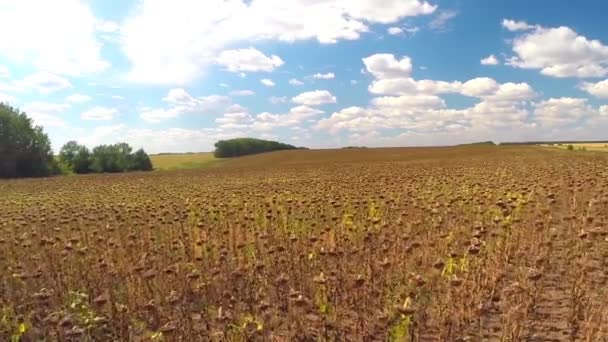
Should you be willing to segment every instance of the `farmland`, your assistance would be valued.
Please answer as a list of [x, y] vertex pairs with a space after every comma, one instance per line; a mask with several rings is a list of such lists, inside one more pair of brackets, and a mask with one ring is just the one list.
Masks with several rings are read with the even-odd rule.
[[0, 339], [97, 340], [170, 341], [243, 340], [384, 341], [601, 341], [608, 333], [608, 159], [602, 154], [572, 153], [532, 146], [470, 146], [466, 147], [287, 151], [237, 158], [208, 169], [5, 181], [0, 182]]
[[603, 143], [578, 143], [566, 144], [568, 143], [560, 144], [556, 144], [546, 145], [546, 146], [563, 149], [568, 149], [570, 144], [572, 146], [572, 150], [578, 151], [601, 152], [608, 152], [608, 143], [601, 142]]
[[159, 170], [173, 170], [196, 169], [205, 167], [213, 164], [219, 160], [214, 157], [212, 151], [207, 153], [199, 153], [177, 154], [159, 154], [150, 156], [154, 169]]

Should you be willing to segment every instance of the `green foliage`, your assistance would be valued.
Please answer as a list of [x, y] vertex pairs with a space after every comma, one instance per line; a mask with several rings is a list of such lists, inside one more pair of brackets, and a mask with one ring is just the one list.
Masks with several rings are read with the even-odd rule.
[[153, 166], [150, 158], [143, 149], [139, 149], [133, 154], [132, 159], [131, 166], [131, 170], [147, 171], [151, 171], [153, 170]]
[[87, 147], [80, 145], [74, 141], [70, 141], [64, 145], [61, 149], [59, 157], [62, 165], [66, 165], [69, 170], [78, 174], [82, 174], [91, 172], [102, 173], [116, 173], [130, 171], [150, 171], [153, 169], [151, 161], [149, 157], [143, 149], [141, 149], [132, 154], [132, 147], [125, 143], [120, 143], [112, 145], [101, 145], [94, 148], [91, 153]]
[[574, 150], [574, 146], [572, 144], [568, 144], [570, 145], [567, 145], [567, 149], [570, 151]]
[[50, 141], [48, 137], [39, 126], [34, 126], [30, 118], [23, 112], [4, 103], [0, 103], [0, 178], [33, 177], [41, 177], [51, 175], [57, 168], [52, 152]]
[[409, 335], [409, 330], [411, 323], [411, 316], [407, 315], [400, 315], [399, 319], [392, 325], [389, 331], [388, 341], [406, 341]]
[[218, 141], [215, 145], [216, 149], [214, 153], [216, 158], [226, 158], [235, 157], [279, 150], [293, 150], [298, 148], [294, 146], [278, 142], [251, 138], [237, 138], [239, 139], [223, 140]]
[[91, 172], [91, 156], [90, 152], [86, 146], [80, 145], [75, 141], [70, 141], [61, 148], [59, 155], [60, 162], [66, 166], [70, 170], [75, 173], [79, 174], [83, 174]]

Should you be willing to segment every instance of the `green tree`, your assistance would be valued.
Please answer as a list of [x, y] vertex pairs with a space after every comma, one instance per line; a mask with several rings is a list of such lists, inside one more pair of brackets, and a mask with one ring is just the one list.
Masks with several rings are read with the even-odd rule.
[[58, 169], [53, 156], [50, 141], [48, 137], [44, 132], [42, 127], [34, 126], [30, 118], [23, 112], [4, 103], [0, 103], [0, 178], [33, 177], [48, 176]]
[[80, 146], [73, 161], [72, 172], [79, 174], [85, 174], [91, 172], [91, 154], [89, 150], [86, 146]]
[[139, 149], [132, 155], [132, 159], [131, 170], [136, 171], [151, 171], [153, 170], [153, 166], [150, 158], [146, 152], [142, 149]]
[[120, 167], [119, 160], [114, 145], [100, 145], [92, 149], [91, 164], [91, 168], [94, 172], [101, 173], [116, 173], [126, 171]]
[[214, 154], [218, 158], [226, 158], [235, 157], [259, 153], [282, 150], [289, 150], [298, 149], [297, 147], [279, 142], [250, 138], [239, 138], [235, 139], [218, 141], [215, 145], [216, 148]]
[[[88, 172], [90, 162], [88, 160], [90, 154], [88, 150], [85, 146], [80, 145], [75, 141], [70, 141], [64, 144], [60, 150], [59, 157], [59, 161], [68, 167], [72, 171], [76, 173], [84, 173]], [[77, 168], [77, 163], [79, 164]]]

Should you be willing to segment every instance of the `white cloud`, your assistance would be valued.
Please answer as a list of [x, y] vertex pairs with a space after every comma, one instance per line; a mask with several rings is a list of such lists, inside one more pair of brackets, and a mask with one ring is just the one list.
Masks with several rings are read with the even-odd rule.
[[309, 106], [316, 106], [326, 104], [336, 103], [336, 97], [332, 95], [329, 91], [325, 90], [315, 90], [313, 91], [305, 92], [298, 95], [292, 98], [292, 101], [297, 104]]
[[432, 95], [404, 95], [397, 97], [379, 97], [372, 99], [372, 105], [377, 108], [401, 110], [403, 108], [409, 108], [410, 110], [415, 108], [424, 109], [437, 109], [446, 107], [445, 102], [440, 97]]
[[458, 14], [458, 12], [454, 10], [442, 10], [444, 11], [439, 11], [439, 12], [433, 20], [429, 23], [429, 27], [434, 30], [445, 30], [447, 25], [451, 19], [455, 18]]
[[391, 35], [399, 35], [403, 33], [404, 32], [402, 28], [398, 27], [389, 27], [387, 30], [387, 32]]
[[270, 79], [261, 79], [260, 82], [264, 85], [268, 87], [274, 87], [275, 85], [274, 81], [273, 81]]
[[494, 80], [490, 78], [476, 78], [463, 83], [460, 92], [464, 95], [474, 97], [481, 97], [496, 93], [500, 85]]
[[33, 120], [35, 124], [45, 127], [55, 127], [59, 128], [66, 127], [67, 125], [66, 121], [59, 116], [70, 107], [68, 104], [43, 102], [33, 102], [24, 106], [22, 110]]
[[120, 25], [117, 23], [113, 21], [97, 19], [95, 26], [96, 31], [104, 33], [117, 33], [120, 29]]
[[462, 83], [457, 81], [452, 82], [429, 80], [415, 80], [412, 78], [392, 78], [388, 79], [384, 79], [374, 80], [368, 88], [371, 93], [379, 95], [404, 95], [416, 93], [429, 94], [435, 94], [458, 93], [462, 87]]
[[175, 118], [179, 116], [179, 115], [183, 113], [184, 109], [180, 107], [175, 107], [168, 109], [159, 109], [161, 108], [145, 110], [140, 113], [140, 118], [149, 123], [158, 123], [166, 120]]
[[255, 117], [249, 128], [255, 131], [267, 131], [282, 127], [296, 127], [306, 120], [321, 114], [325, 112], [320, 110], [306, 106], [298, 106], [290, 109], [289, 113], [283, 114], [275, 114], [264, 112], [257, 115]]
[[80, 114], [82, 120], [103, 121], [108, 121], [113, 119], [119, 114], [118, 110], [114, 108], [102, 107], [94, 107]]
[[301, 81], [295, 78], [293, 78], [289, 80], [289, 84], [293, 86], [300, 86], [305, 84]]
[[16, 101], [16, 98], [13, 96], [0, 92], [0, 103], [12, 103]]
[[323, 73], [317, 73], [312, 76], [315, 79], [321, 79], [326, 80], [333, 79], [335, 78], [335, 74], [332, 72], [328, 72], [330, 73], [321, 74]]
[[350, 84], [353, 85], [357, 85], [358, 83], [358, 81], [356, 80], [350, 80]]
[[[375, 134], [379, 141], [385, 138], [386, 130], [400, 130], [406, 135], [427, 136], [442, 134], [458, 135], [461, 139], [467, 134], [485, 135], [489, 132], [500, 135], [500, 130], [528, 131], [536, 124], [530, 120], [529, 102], [537, 95], [527, 83], [507, 83], [501, 84], [488, 77], [477, 78], [463, 82], [457, 81], [449, 82], [437, 80], [414, 80], [406, 71], [395, 75], [372, 68], [376, 78], [368, 88], [372, 94], [391, 95], [373, 98], [368, 107], [350, 107], [340, 110], [321, 120], [315, 125], [315, 129], [335, 134], [344, 131], [351, 132], [350, 138], [360, 141], [371, 138]], [[478, 103], [468, 108], [454, 109], [448, 107], [441, 94], [458, 94], [479, 99]], [[395, 58], [390, 54], [380, 60], [393, 62], [384, 64], [394, 64]]]
[[37, 72], [15, 82], [15, 89], [25, 91], [32, 89], [44, 94], [48, 94], [71, 88], [72, 88], [72, 84], [66, 79], [55, 74], [47, 72]]
[[591, 40], [578, 34], [570, 28], [562, 26], [557, 28], [536, 27], [533, 31], [527, 32], [517, 37], [513, 41], [512, 46], [515, 56], [508, 59], [508, 64], [515, 67], [526, 69], [538, 69], [544, 75], [555, 77], [577, 77], [582, 78], [608, 76], [608, 47], [598, 40]]
[[44, 70], [61, 75], [78, 76], [84, 74], [97, 72], [107, 69], [110, 64], [101, 57], [101, 44], [97, 39], [96, 19], [86, 2], [75, 0], [42, 1], [30, 0], [5, 0], [0, 5], [0, 55], [12, 61], [31, 64], [35, 69]]
[[283, 103], [286, 103], [288, 99], [286, 98], [288, 97], [279, 97], [273, 96], [269, 98], [269, 102], [275, 105]]
[[281, 58], [275, 55], [269, 56], [252, 47], [244, 49], [228, 50], [222, 51], [216, 59], [216, 62], [220, 65], [226, 67], [227, 70], [231, 72], [271, 72], [276, 68], [281, 66], [285, 63]]
[[9, 69], [6, 66], [0, 65], [0, 79], [9, 78], [11, 74]]
[[124, 23], [121, 29], [121, 47], [134, 68], [130, 71], [130, 79], [146, 83], [183, 84], [193, 81], [202, 75], [205, 69], [225, 47], [244, 41], [274, 40], [291, 42], [314, 39], [323, 44], [332, 44], [342, 40], [354, 40], [369, 31], [369, 23], [392, 24], [406, 17], [432, 14], [437, 7], [421, 0], [383, 0], [379, 5], [378, 0], [333, 0], [319, 1], [297, 0], [208, 0], [204, 1], [190, 0], [180, 0], [177, 4], [154, 0], [142, 0], [134, 12]]
[[405, 77], [409, 76], [412, 70], [412, 66], [411, 59], [406, 56], [399, 60], [398, 60], [391, 54], [377, 54], [364, 58], [363, 61], [367, 71], [375, 77], [379, 79], [387, 79]]
[[490, 65], [498, 65], [499, 63], [499, 62], [495, 55], [492, 54], [485, 58], [481, 59], [480, 63], [487, 66]]
[[234, 90], [236, 91], [231, 91], [229, 94], [232, 96], [251, 96], [255, 95], [255, 92], [251, 90]]
[[149, 123], [156, 123], [175, 118], [183, 114], [190, 113], [203, 114], [220, 112], [230, 104], [230, 98], [226, 96], [216, 95], [212, 95], [200, 97], [194, 97], [182, 88], [175, 88], [170, 90], [166, 96], [162, 100], [172, 106], [169, 108], [148, 108], [140, 109], [140, 118]]
[[557, 127], [571, 125], [575, 124], [594, 115], [597, 112], [588, 104], [588, 100], [583, 98], [571, 98], [566, 97], [562, 98], [552, 98], [541, 102], [535, 105], [534, 113], [536, 120], [544, 126]]
[[420, 28], [416, 26], [394, 26], [387, 29], [387, 33], [391, 35], [404, 36], [413, 36], [418, 32], [420, 31]]
[[585, 91], [594, 96], [600, 98], [608, 98], [608, 79], [595, 83], [591, 83], [587, 82], [582, 83], [580, 87]]
[[67, 97], [66, 96], [66, 101], [70, 103], [85, 103], [90, 101], [91, 99], [91, 97], [87, 95], [75, 93]]
[[[85, 135], [72, 139], [91, 148], [103, 144], [110, 144], [120, 142], [131, 142], [131, 137], [127, 132], [127, 126], [124, 124], [118, 124], [114, 125], [105, 125], [96, 127]], [[137, 148], [142, 146], [133, 146]], [[147, 148], [146, 152], [150, 152]]]
[[537, 27], [537, 26], [530, 25], [523, 21], [516, 21], [508, 19], [503, 19], [502, 24], [502, 26], [508, 30], [513, 32], [518, 31], [525, 31], [533, 29]]
[[167, 95], [162, 100], [169, 103], [177, 105], [186, 105], [190, 106], [194, 105], [196, 101], [187, 91], [182, 88], [174, 88], [169, 91]]

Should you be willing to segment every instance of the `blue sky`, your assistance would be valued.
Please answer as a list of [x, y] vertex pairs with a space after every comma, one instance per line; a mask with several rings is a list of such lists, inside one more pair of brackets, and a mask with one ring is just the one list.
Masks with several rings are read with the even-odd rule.
[[608, 3], [601, 0], [574, 2], [565, 0], [505, 1], [467, 0], [177, 0], [106, 1], [102, 0], [0, 0], [0, 100], [21, 108], [49, 133], [55, 150], [72, 138], [90, 146], [123, 141], [152, 152], [209, 151], [218, 139], [248, 136], [279, 140], [301, 146], [321, 148], [351, 145], [382, 146], [444, 145], [486, 140], [503, 141], [570, 139], [605, 139], [608, 126], [608, 30], [605, 24]]

